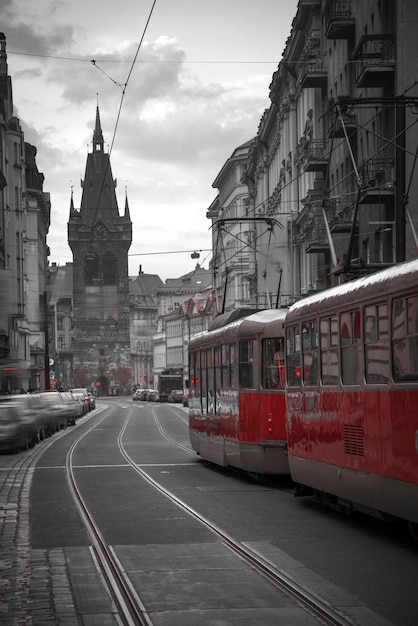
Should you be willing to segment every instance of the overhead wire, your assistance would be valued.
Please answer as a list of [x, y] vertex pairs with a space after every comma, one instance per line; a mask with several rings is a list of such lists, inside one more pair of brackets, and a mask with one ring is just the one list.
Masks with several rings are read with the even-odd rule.
[[[113, 148], [120, 119], [122, 107], [127, 87], [140, 50], [157, 0], [153, 0], [153, 2], [141, 37], [129, 71], [125, 83], [123, 84], [118, 83], [106, 74], [111, 81], [116, 85], [121, 87], [122, 93], [116, 120], [109, 151], [109, 157], [106, 162], [106, 168], [104, 174], [97, 204], [93, 218], [92, 226], [93, 228], [99, 208], [101, 198], [103, 191], [107, 172], [110, 165], [110, 158]], [[90, 61], [96, 68], [100, 70], [94, 59]], [[90, 245], [92, 243], [93, 237], [93, 229], [92, 227]]]

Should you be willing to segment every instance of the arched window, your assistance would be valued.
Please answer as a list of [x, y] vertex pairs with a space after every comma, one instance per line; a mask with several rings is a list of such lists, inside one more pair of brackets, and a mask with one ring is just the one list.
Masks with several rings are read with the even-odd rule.
[[96, 284], [99, 279], [99, 264], [97, 255], [93, 252], [89, 252], [86, 256], [85, 263], [85, 279], [86, 285], [91, 285]]
[[103, 282], [104, 285], [117, 285], [118, 277], [118, 264], [116, 256], [111, 252], [106, 252], [104, 255], [102, 260]]

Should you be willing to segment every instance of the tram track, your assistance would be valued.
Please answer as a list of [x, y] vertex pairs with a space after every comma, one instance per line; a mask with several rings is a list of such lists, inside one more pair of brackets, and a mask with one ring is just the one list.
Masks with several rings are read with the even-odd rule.
[[[320, 623], [336, 626], [355, 626], [356, 622], [310, 590], [304, 585], [245, 544], [239, 542], [189, 505], [159, 483], [130, 457], [123, 443], [123, 439], [132, 414], [132, 408], [126, 417], [118, 435], [117, 444], [120, 452], [129, 466], [146, 482], [214, 534], [221, 542], [226, 547], [282, 593], [291, 598], [311, 615], [316, 617]], [[93, 431], [108, 415], [104, 415], [101, 419], [81, 434], [73, 443], [67, 454], [66, 463], [67, 477], [71, 493], [91, 539], [95, 558], [99, 566], [109, 591], [116, 605], [120, 620], [128, 626], [152, 626], [153, 622], [141, 600], [140, 595], [134, 587], [113, 548], [107, 545], [78, 488], [73, 471], [73, 460], [74, 452], [79, 443]], [[176, 441], [165, 432], [157, 415], [153, 410], [153, 416], [160, 433], [171, 443], [194, 454], [192, 450]]]
[[[121, 452], [128, 464], [144, 479], [166, 497], [213, 532], [222, 542], [226, 546], [278, 589], [292, 597], [312, 614], [322, 620], [324, 624], [336, 626], [354, 626], [355, 622], [347, 616], [338, 611], [329, 603], [312, 592], [293, 578], [275, 568], [274, 564], [270, 563], [248, 547], [237, 541], [224, 531], [156, 481], [138, 465], [134, 463], [124, 447], [122, 439], [129, 421], [129, 415], [126, 419], [118, 438], [118, 445]], [[164, 433], [161, 424], [153, 410], [154, 418], [160, 431], [165, 438], [182, 448], [183, 446]]]

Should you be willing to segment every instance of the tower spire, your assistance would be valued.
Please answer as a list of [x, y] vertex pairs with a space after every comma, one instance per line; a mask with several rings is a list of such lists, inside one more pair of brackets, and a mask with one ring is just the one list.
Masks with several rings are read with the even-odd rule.
[[97, 151], [103, 152], [104, 141], [101, 127], [100, 118], [99, 107], [97, 102], [96, 111], [96, 119], [94, 132], [93, 137], [93, 152], [99, 152]]
[[0, 75], [5, 76], [9, 75], [8, 74], [7, 58], [6, 47], [6, 37], [5, 35], [2, 31], [0, 34]]
[[74, 205], [73, 194], [73, 185], [71, 185], [71, 189], [70, 206], [70, 220], [73, 215], [74, 215], [75, 211]]
[[127, 187], [125, 184], [125, 203], [124, 218], [130, 221], [130, 214], [128, 200], [127, 191]]

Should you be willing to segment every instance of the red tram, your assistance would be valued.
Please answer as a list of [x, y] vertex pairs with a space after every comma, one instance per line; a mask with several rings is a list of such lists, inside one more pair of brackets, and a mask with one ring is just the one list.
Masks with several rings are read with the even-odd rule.
[[[256, 475], [279, 474], [288, 474], [289, 470], [286, 452], [286, 426], [284, 385], [285, 379], [284, 356], [284, 323], [286, 311], [281, 309], [251, 313], [237, 310], [220, 316], [214, 321], [210, 329], [193, 337], [189, 344], [189, 430], [192, 447], [202, 458], [223, 466], [232, 466]], [[246, 317], [233, 318], [246, 313]]]
[[308, 297], [290, 307], [286, 320], [287, 426], [289, 465], [299, 495], [315, 492], [324, 500], [386, 518], [394, 516], [409, 521], [412, 530], [416, 533], [418, 521], [418, 260], [414, 260]]

